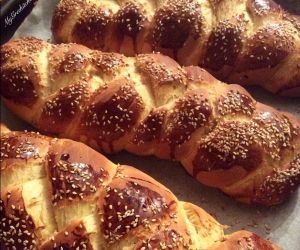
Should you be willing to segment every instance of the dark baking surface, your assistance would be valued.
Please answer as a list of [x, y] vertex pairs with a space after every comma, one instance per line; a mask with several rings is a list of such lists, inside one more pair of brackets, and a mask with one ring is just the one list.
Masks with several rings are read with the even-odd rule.
[[300, 15], [300, 0], [274, 0], [278, 3], [282, 5], [281, 6], [290, 12], [294, 14]]

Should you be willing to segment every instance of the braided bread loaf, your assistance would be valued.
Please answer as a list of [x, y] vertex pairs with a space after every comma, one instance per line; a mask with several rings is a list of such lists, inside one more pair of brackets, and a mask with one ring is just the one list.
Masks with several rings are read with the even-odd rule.
[[282, 113], [255, 101], [243, 88], [237, 85], [228, 85], [218, 81], [205, 71], [195, 66], [182, 68], [174, 60], [159, 54], [151, 54], [141, 55], [134, 58], [91, 50], [81, 45], [71, 44], [54, 45], [32, 38], [24, 38], [10, 42], [1, 48], [2, 73], [1, 78], [1, 93], [10, 109], [43, 132], [82, 141], [98, 150], [108, 153], [124, 150], [141, 155], [154, 155], [161, 158], [179, 160], [187, 171], [202, 183], [218, 188], [242, 202], [272, 205], [280, 203], [300, 185], [300, 133], [299, 120], [288, 114]]
[[271, 0], [137, 0], [107, 0], [103, 1], [93, 0], [61, 0], [54, 13], [52, 28], [54, 36], [57, 42], [73, 42], [104, 51], [119, 52], [131, 57], [137, 53], [148, 53], [153, 51], [159, 51], [174, 58], [182, 65], [198, 65], [206, 69], [219, 79], [230, 83], [253, 84], [258, 84], [270, 91], [286, 95], [300, 96], [300, 18], [284, 12], [282, 8]]
[[55, 139], [28, 132], [6, 132], [1, 138], [1, 230], [0, 235], [1, 249], [15, 249], [19, 250], [34, 249], [79, 249], [104, 249], [144, 250], [159, 249], [230, 249], [234, 248], [263, 250], [280, 249], [271, 243], [248, 231], [240, 231], [228, 236], [224, 236], [223, 226], [202, 209], [186, 202], [178, 201], [174, 195], [163, 186], [147, 175], [131, 167], [115, 165], [103, 156], [81, 143], [69, 140]]

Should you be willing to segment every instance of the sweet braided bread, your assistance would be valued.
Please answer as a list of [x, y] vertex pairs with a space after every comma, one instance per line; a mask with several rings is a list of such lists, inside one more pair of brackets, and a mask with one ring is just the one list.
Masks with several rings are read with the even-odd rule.
[[153, 51], [159, 51], [174, 58], [182, 65], [198, 65], [206, 69], [219, 79], [230, 83], [257, 84], [272, 92], [287, 95], [300, 96], [300, 18], [287, 13], [278, 5], [271, 0], [113, 0], [61, 0], [54, 13], [52, 28], [54, 36], [57, 42], [73, 42], [85, 45], [91, 48], [106, 51], [123, 53], [128, 56], [132, 56], [138, 53], [148, 53]]
[[102, 250], [116, 249], [120, 250], [189, 249], [241, 249], [266, 250], [279, 249], [278, 247], [254, 234], [246, 231], [239, 231], [228, 236], [224, 235], [223, 226], [202, 209], [189, 203], [179, 201], [169, 190], [147, 175], [131, 167], [115, 165], [103, 156], [82, 143], [64, 139], [55, 139], [28, 132], [6, 132], [1, 137], [1, 228], [0, 235], [1, 249], [5, 250], [50, 249]]
[[215, 79], [207, 72], [196, 66], [181, 67], [171, 58], [158, 54], [146, 54], [135, 57], [126, 57], [119, 54], [104, 53], [75, 44], [53, 45], [34, 38], [24, 38], [9, 42], [1, 48], [1, 94], [10, 109], [43, 132], [82, 141], [100, 151], [110, 153], [124, 150], [141, 155], [154, 155], [161, 158], [180, 161], [187, 171], [203, 184], [218, 188], [242, 202], [272, 205], [280, 203], [291, 193], [296, 190], [300, 183], [300, 132], [299, 121], [291, 115], [277, 111], [272, 108], [257, 102], [239, 85], [227, 85]]

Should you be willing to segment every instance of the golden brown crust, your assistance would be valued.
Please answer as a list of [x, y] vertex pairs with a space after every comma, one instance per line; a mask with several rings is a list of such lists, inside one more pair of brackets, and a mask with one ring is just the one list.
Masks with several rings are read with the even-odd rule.
[[292, 193], [296, 190], [296, 186], [300, 185], [300, 167], [299, 169], [300, 161], [300, 154], [297, 154], [293, 160], [289, 163], [281, 170], [273, 170], [268, 176], [257, 191], [257, 193], [255, 196], [255, 202], [265, 204], [277, 204], [281, 203], [285, 196]]
[[131, 230], [140, 226], [148, 227], [150, 223], [159, 222], [163, 219], [176, 211], [176, 198], [172, 195], [162, 190], [158, 192], [158, 188], [154, 183], [148, 182], [151, 180], [143, 180], [142, 176], [133, 176], [134, 169], [129, 169], [129, 171], [121, 166], [118, 171], [116, 178], [107, 186], [105, 196], [100, 198], [100, 209], [103, 210], [103, 221], [102, 228], [104, 235], [111, 244], [122, 237]]
[[1, 163], [5, 161], [5, 164], [1, 164], [1, 170], [3, 171], [15, 162], [18, 161], [26, 161], [39, 159], [44, 157], [44, 149], [48, 146], [48, 142], [46, 140], [42, 142], [41, 141], [42, 136], [38, 134], [34, 133], [20, 133], [13, 135], [7, 136], [5, 132], [5, 134], [1, 136]]
[[81, 15], [74, 28], [72, 33], [73, 39], [79, 43], [84, 44], [95, 49], [103, 49], [105, 45], [105, 38], [108, 32], [109, 27], [112, 21], [111, 18], [111, 13], [108, 12], [99, 8], [95, 5], [88, 6], [84, 6], [83, 11], [82, 9]]
[[182, 144], [189, 140], [191, 135], [198, 129], [208, 124], [210, 117], [212, 113], [212, 108], [207, 100], [203, 95], [202, 91], [192, 90], [194, 91], [187, 92], [184, 97], [177, 100], [174, 106], [174, 110], [170, 113], [167, 120], [168, 126], [165, 132], [166, 133], [162, 140], [168, 142], [171, 146], [177, 146]]
[[227, 20], [219, 22], [217, 26], [212, 30], [207, 43], [206, 53], [204, 58], [204, 62], [203, 66], [209, 70], [218, 71], [222, 69], [226, 65], [230, 66], [234, 66], [238, 56], [241, 53], [243, 45], [242, 39], [243, 27], [240, 23], [243, 22], [240, 16], [232, 20]]
[[[131, 58], [120, 55], [93, 51], [80, 45], [73, 44], [51, 45], [44, 42], [44, 47], [48, 47], [48, 56], [44, 55], [44, 62], [50, 61], [48, 74], [50, 79], [42, 85], [42, 81], [36, 84], [37, 92], [42, 93], [39, 97], [40, 103], [27, 113], [19, 112], [20, 116], [28, 119], [41, 130], [61, 136], [82, 141], [99, 150], [110, 153], [124, 150], [143, 155], [154, 155], [161, 158], [174, 159], [182, 163], [186, 170], [202, 183], [219, 188], [236, 199], [249, 203], [261, 203], [269, 206], [283, 201], [299, 186], [298, 178], [283, 178], [284, 187], [274, 189], [271, 200], [268, 200], [269, 188], [263, 188], [263, 183], [272, 181], [275, 172], [285, 171], [300, 151], [300, 133], [299, 120], [288, 114], [277, 111], [256, 101], [246, 90], [237, 85], [227, 85], [217, 80], [206, 71], [196, 66], [181, 67], [171, 58], [158, 54], [146, 54]], [[26, 38], [24, 43], [14, 41], [3, 46], [5, 51], [17, 50], [16, 44], [26, 44]], [[28, 57], [34, 56], [25, 45], [18, 50]], [[16, 106], [16, 111], [25, 106], [6, 98], [6, 103]], [[15, 58], [10, 56], [3, 66], [11, 65]], [[294, 166], [296, 173], [300, 167], [298, 163]]]
[[115, 15], [114, 22], [116, 31], [118, 35], [118, 40], [123, 40], [125, 36], [128, 36], [135, 40], [136, 39], [138, 34], [141, 30], [145, 28], [145, 24], [147, 20], [144, 9], [141, 3], [139, 3], [135, 1], [128, 1], [123, 3], [118, 11]]
[[154, 86], [152, 87], [158, 87], [162, 85], [174, 82], [180, 84], [184, 82], [184, 74], [182, 70], [176, 62], [170, 58], [160, 54], [149, 54], [145, 55], [139, 55], [136, 62], [138, 70], [139, 70], [151, 81]]
[[182, 235], [178, 234], [178, 233], [175, 228], [169, 228], [167, 229], [161, 230], [159, 231], [149, 239], [136, 248], [137, 250], [146, 249], [157, 249], [167, 247], [171, 249], [187, 249], [189, 244], [186, 242]]
[[55, 12], [54, 13], [53, 21], [52, 24], [52, 28], [54, 36], [57, 42], [62, 42], [59, 37], [60, 36], [59, 34], [61, 26], [61, 23], [65, 20], [71, 20], [72, 14], [74, 10], [80, 11], [79, 10], [84, 7], [84, 0], [71, 0], [73, 1], [64, 2], [66, 3], [62, 6], [57, 7]]
[[0, 133], [3, 134], [10, 132], [10, 129], [5, 125], [7, 124], [0, 123]]
[[19, 66], [15, 67], [17, 65], [9, 66], [5, 69], [2, 69], [6, 72], [1, 75], [1, 82], [9, 82], [12, 84], [1, 84], [1, 94], [6, 98], [11, 100], [14, 102], [22, 104], [26, 106], [31, 107], [37, 102], [38, 98], [38, 94], [35, 86], [41, 81], [39, 73], [34, 61], [27, 58], [15, 63]]
[[150, 1], [144, 0], [134, 1], [130, 0], [118, 2], [103, 3], [93, 0], [61, 0], [57, 6], [53, 18], [52, 29], [54, 36], [58, 42], [73, 42], [82, 44], [94, 49], [122, 53], [128, 56], [154, 51], [163, 53], [174, 58], [182, 65], [200, 65], [208, 70], [219, 79], [229, 82], [238, 82], [245, 85], [250, 84], [259, 85], [272, 92], [292, 96], [300, 96], [300, 82], [296, 80], [299, 72], [297, 65], [289, 62], [300, 56], [300, 24], [299, 17], [286, 12], [272, 0], [204, 0], [200, 1], [192, 0], [182, 0]]
[[84, 225], [81, 221], [77, 221], [79, 222], [74, 222], [66, 227], [63, 231], [61, 231], [54, 236], [40, 247], [41, 250], [66, 249], [80, 249], [93, 250], [93, 248], [89, 240], [89, 238], [88, 234]]
[[272, 68], [276, 66], [295, 50], [295, 41], [293, 36], [291, 36], [290, 32], [284, 25], [276, 24], [266, 26], [257, 30], [253, 37], [249, 40], [245, 46], [246, 48], [243, 53], [241, 61], [239, 62], [240, 66], [238, 68], [239, 71], [243, 71], [248, 69], [252, 70], [266, 68]]
[[[42, 111], [39, 123], [42, 130], [46, 132], [57, 133], [63, 133], [68, 127], [74, 118], [80, 114], [80, 111], [85, 104], [89, 97], [89, 91], [87, 83], [84, 81], [71, 85], [61, 89], [60, 88], [60, 92], [48, 99]], [[49, 125], [51, 126], [51, 130], [49, 132]]]
[[[1, 64], [3, 64], [10, 60], [14, 57], [18, 55], [23, 55], [25, 56], [30, 54], [33, 56], [46, 46], [46, 43], [41, 40], [31, 37], [25, 37], [27, 38], [20, 39], [16, 39], [11, 41], [10, 46], [2, 47], [0, 53], [1, 60]], [[22, 48], [22, 50], [18, 50], [17, 48]], [[13, 60], [13, 62], [17, 61], [19, 60]]]
[[234, 115], [239, 114], [243, 115], [250, 116], [252, 115], [255, 109], [255, 102], [251, 96], [249, 94], [241, 92], [237, 90], [231, 89], [229, 88], [227, 92], [218, 99], [217, 107], [218, 111], [222, 116], [229, 115]]
[[[123, 136], [131, 131], [138, 120], [144, 108], [144, 105], [140, 96], [135, 89], [133, 81], [123, 78], [110, 83], [107, 87], [95, 93], [93, 97], [90, 100], [90, 105], [86, 107], [83, 113], [83, 117], [81, 123], [81, 133], [86, 134], [90, 137], [95, 139], [101, 142], [105, 142], [110, 144], [115, 140]], [[98, 129], [100, 125], [101, 129]]]
[[126, 66], [125, 61], [124, 62], [125, 57], [123, 55], [115, 53], [105, 53], [97, 51], [93, 51], [92, 53], [92, 57], [91, 59], [92, 61], [102, 73], [114, 74], [115, 73], [123, 67]]
[[22, 196], [22, 187], [15, 187], [10, 190], [1, 190], [0, 208], [1, 216], [1, 232], [0, 234], [1, 238], [0, 243], [8, 249], [33, 249], [38, 246], [39, 242], [35, 233], [36, 226], [35, 226], [31, 216], [27, 213]]
[[[111, 171], [111, 167], [106, 163], [99, 167], [98, 162], [102, 162], [105, 160], [94, 151], [89, 150], [78, 144], [77, 145], [67, 141], [62, 143], [52, 143], [48, 150], [47, 159], [48, 170], [47, 168], [48, 175], [51, 180], [52, 196], [52, 201], [54, 205], [59, 205], [60, 201], [73, 200], [81, 200], [96, 193], [97, 189], [104, 183], [108, 181], [114, 173]], [[83, 154], [83, 150], [87, 150], [87, 154]], [[77, 154], [78, 150], [81, 150], [81, 154]]]
[[199, 38], [202, 30], [202, 16], [200, 6], [196, 1], [191, 1], [177, 0], [175, 1], [167, 1], [161, 6], [157, 9], [153, 18], [153, 23], [152, 40], [153, 38], [152, 44], [153, 48], [157, 51], [168, 49], [172, 51], [173, 56], [177, 57], [177, 51], [183, 47], [189, 37], [195, 40]]
[[135, 134], [133, 141], [133, 142], [138, 144], [142, 144], [160, 139], [161, 137], [162, 139], [163, 125], [163, 120], [164, 122], [166, 116], [167, 110], [163, 109], [153, 109], [148, 115], [139, 125], [136, 129]]
[[[81, 143], [64, 139], [53, 139], [48, 137], [36, 135], [36, 151], [46, 151], [41, 162], [34, 162], [45, 170], [42, 177], [34, 176], [30, 179], [23, 179], [7, 181], [1, 190], [0, 208], [1, 220], [0, 244], [8, 249], [93, 249], [120, 249], [137, 250], [157, 248], [163, 249], [167, 247], [171, 249], [209, 249], [215, 245], [223, 244], [224, 238], [223, 227], [208, 214], [197, 206], [179, 201], [168, 189], [145, 174], [129, 166], [117, 166], [103, 156], [92, 149]], [[244, 244], [255, 244], [256, 249], [278, 249], [272, 244], [249, 232], [242, 232], [224, 239], [231, 245], [235, 244], [238, 236]], [[22, 173], [17, 164], [9, 170], [1, 171], [1, 179], [6, 177], [11, 172], [27, 175], [33, 175], [31, 167], [33, 163], [28, 161], [22, 161]], [[33, 133], [25, 132], [10, 132], [4, 135], [9, 140], [15, 138], [27, 138], [32, 141]], [[26, 152], [31, 153], [31, 149], [25, 149]], [[10, 159], [6, 158], [2, 161], [5, 163]]]
[[227, 250], [236, 249], [245, 250], [249, 249], [258, 250], [258, 249], [265, 250], [274, 250], [278, 249], [278, 247], [274, 245], [270, 244], [270, 242], [261, 238], [255, 234], [245, 231], [241, 231], [234, 233], [226, 237], [225, 237], [224, 241], [216, 244], [217, 245], [209, 248], [207, 249], [210, 250]]
[[52, 48], [49, 54], [49, 69], [50, 77], [54, 84], [56, 79], [60, 77], [64, 73], [66, 74], [71, 73], [83, 73], [87, 66], [89, 61], [88, 50], [83, 46], [78, 46], [74, 44], [64, 44], [59, 49], [55, 48], [56, 47]]

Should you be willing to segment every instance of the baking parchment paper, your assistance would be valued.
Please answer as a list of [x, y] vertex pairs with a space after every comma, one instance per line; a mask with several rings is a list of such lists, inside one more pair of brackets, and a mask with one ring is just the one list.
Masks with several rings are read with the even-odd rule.
[[[219, 191], [202, 185], [187, 174], [183, 168], [178, 163], [162, 160], [152, 157], [143, 157], [135, 156], [125, 152], [123, 152], [113, 155], [108, 155], [108, 158], [117, 163], [131, 165], [147, 173], [162, 183], [175, 193], [179, 199], [197, 204], [213, 215], [222, 223], [230, 226], [227, 232], [243, 229], [248, 229], [274, 241], [286, 250], [300, 250], [300, 191], [295, 194], [285, 203], [277, 207], [267, 208], [246, 205], [236, 202]], [[51, 33], [50, 28], [51, 18], [54, 7], [57, 2], [56, 0], [40, 0], [33, 11], [15, 33], [15, 37], [32, 36], [51, 41]], [[282, 110], [288, 111], [300, 117], [300, 98], [292, 99], [275, 96], [259, 88], [254, 87], [249, 90], [255, 98], [260, 101]], [[18, 130], [27, 129], [32, 130], [33, 128], [21, 121], [1, 105], [2, 121], [10, 126], [10, 128]]]

